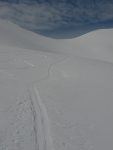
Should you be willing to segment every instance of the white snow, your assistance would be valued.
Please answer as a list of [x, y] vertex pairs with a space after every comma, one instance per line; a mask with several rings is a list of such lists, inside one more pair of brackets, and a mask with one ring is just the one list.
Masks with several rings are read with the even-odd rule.
[[113, 35], [113, 29], [99, 30], [88, 33], [80, 37], [73, 39], [57, 40], [44, 37], [25, 30], [7, 21], [0, 20], [0, 150], [107, 150], [105, 149], [111, 150], [113, 147], [113, 95], [113, 41], [112, 43]]

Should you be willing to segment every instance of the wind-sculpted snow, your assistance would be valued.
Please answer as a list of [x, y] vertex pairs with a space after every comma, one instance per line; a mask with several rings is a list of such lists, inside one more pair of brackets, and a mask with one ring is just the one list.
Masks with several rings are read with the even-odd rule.
[[107, 0], [109, 1], [103, 0], [100, 1], [96, 0], [89, 0], [85, 1], [83, 0], [79, 1], [81, 0], [72, 1], [74, 0], [68, 1], [70, 0], [64, 1], [66, 0], [60, 1], [44, 0], [40, 1], [36, 0], [33, 1], [29, 0], [21, 0], [17, 1], [17, 0], [10, 1], [6, 0], [8, 1], [1, 1], [0, 4], [0, 18], [7, 19], [27, 29], [44, 34], [48, 33], [55, 31], [65, 32], [71, 28], [73, 28], [77, 31], [78, 30], [80, 26], [87, 26], [91, 24], [96, 24], [94, 25], [100, 24], [99, 29], [103, 26], [107, 27], [106, 26], [106, 22], [113, 25], [113, 0]]

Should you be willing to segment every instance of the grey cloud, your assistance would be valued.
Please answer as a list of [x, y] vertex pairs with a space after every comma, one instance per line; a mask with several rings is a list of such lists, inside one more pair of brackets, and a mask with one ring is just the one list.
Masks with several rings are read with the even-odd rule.
[[79, 5], [79, 7], [71, 4], [66, 4], [66, 3], [62, 1], [62, 3], [55, 4], [51, 5], [47, 3], [41, 3], [43, 4], [36, 3], [35, 5], [21, 4], [12, 4], [0, 2], [0, 18], [5, 19], [7, 19], [13, 21], [13, 22], [18, 24], [23, 27], [32, 30], [49, 30], [57, 28], [61, 26], [68, 26], [72, 25], [74, 26], [78, 26], [82, 24], [93, 23], [101, 21], [109, 20], [113, 20], [113, 3], [103, 3], [96, 8], [90, 7], [84, 7]]

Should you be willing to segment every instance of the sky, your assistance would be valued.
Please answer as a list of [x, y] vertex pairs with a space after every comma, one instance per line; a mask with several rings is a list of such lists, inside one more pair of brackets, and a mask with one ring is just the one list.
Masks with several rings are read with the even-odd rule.
[[96, 0], [56, 0], [6, 0], [0, 0], [0, 18], [4, 19], [9, 20], [27, 29], [37, 32], [43, 32], [56, 30], [65, 28], [71, 29], [69, 28], [73, 27], [77, 29], [78, 27], [87, 25], [92, 24], [104, 22], [113, 22], [113, 0], [100, 0], [102, 1]]

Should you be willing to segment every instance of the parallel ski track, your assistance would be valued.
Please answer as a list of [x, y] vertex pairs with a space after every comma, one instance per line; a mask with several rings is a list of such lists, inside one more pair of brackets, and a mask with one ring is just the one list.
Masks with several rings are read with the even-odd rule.
[[35, 88], [30, 88], [29, 93], [30, 105], [33, 117], [33, 125], [35, 140], [35, 150], [54, 150], [53, 146], [52, 139], [50, 132], [50, 128], [49, 121], [46, 109], [40, 97], [39, 92], [37, 89], [38, 88], [33, 87]]

